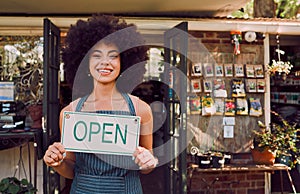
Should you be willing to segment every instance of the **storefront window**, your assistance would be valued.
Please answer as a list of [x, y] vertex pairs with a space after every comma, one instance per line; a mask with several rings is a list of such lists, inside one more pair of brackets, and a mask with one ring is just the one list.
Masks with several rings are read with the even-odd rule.
[[0, 81], [5, 82], [14, 82], [15, 97], [14, 97], [16, 101], [21, 101], [27, 105], [28, 104], [38, 103], [41, 102], [43, 94], [43, 85], [42, 81], [43, 75], [43, 38], [35, 36], [2, 36], [0, 39], [0, 57], [1, 55], [0, 64]]

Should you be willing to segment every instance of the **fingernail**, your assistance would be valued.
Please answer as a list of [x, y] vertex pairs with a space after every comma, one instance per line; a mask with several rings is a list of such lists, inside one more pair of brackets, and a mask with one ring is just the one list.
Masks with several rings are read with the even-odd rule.
[[140, 165], [139, 170], [142, 170], [142, 167]]
[[135, 160], [135, 158], [136, 157], [132, 156], [132, 160]]

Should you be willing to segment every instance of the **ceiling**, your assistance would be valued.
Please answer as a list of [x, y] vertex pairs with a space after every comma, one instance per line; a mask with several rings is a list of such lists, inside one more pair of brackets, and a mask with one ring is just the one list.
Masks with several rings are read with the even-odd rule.
[[42, 35], [43, 31], [43, 19], [47, 17], [64, 32], [68, 30], [71, 24], [75, 24], [78, 19], [85, 19], [93, 13], [102, 13], [119, 15], [124, 17], [128, 23], [133, 23], [137, 25], [139, 30], [143, 31], [144, 34], [163, 34], [164, 31], [173, 27], [183, 21], [188, 21], [188, 25], [189, 30], [212, 30], [216, 31], [220, 30], [227, 31], [235, 30], [248, 31], [254, 31], [274, 34], [278, 33], [283, 34], [292, 34], [299, 35], [300, 22], [288, 22], [257, 20], [223, 20], [225, 16], [242, 7], [251, 0], [156, 0], [25, 0], [2, 0], [0, 6], [0, 35]]
[[172, 0], [63, 0], [65, 1], [57, 0], [1, 0], [0, 15], [5, 16], [13, 16], [20, 15], [18, 16], [33, 15], [55, 15], [60, 16], [73, 15], [89, 15], [92, 13], [111, 13], [125, 15], [141, 15], [156, 16], [154, 15], [163, 16], [195, 16], [199, 17], [208, 16], [226, 16], [232, 12], [239, 9], [245, 5], [250, 0]]

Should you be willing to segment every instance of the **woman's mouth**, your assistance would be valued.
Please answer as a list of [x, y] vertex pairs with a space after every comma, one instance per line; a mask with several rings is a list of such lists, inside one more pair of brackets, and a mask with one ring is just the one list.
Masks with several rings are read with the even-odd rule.
[[107, 75], [111, 73], [113, 71], [109, 69], [99, 69], [98, 72], [102, 75]]
[[111, 71], [112, 70], [108, 70], [102, 69], [98, 71], [101, 73], [110, 73]]

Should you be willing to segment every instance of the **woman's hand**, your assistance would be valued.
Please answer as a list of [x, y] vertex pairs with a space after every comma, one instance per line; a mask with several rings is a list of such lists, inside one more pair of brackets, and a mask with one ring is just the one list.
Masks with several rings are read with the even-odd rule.
[[145, 170], [152, 169], [156, 167], [158, 163], [158, 159], [155, 157], [153, 155], [148, 149], [138, 146], [133, 154], [134, 159], [136, 164], [140, 166], [138, 167], [142, 170]]
[[43, 159], [46, 164], [47, 165], [52, 167], [56, 167], [60, 165], [66, 153], [64, 146], [59, 142], [56, 142], [54, 143], [48, 147], [47, 151], [46, 151], [44, 156]]

